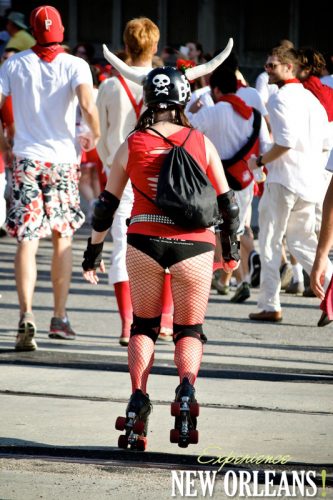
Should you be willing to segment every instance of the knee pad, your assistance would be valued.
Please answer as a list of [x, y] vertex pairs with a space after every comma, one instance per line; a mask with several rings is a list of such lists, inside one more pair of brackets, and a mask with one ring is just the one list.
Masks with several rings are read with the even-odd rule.
[[148, 337], [155, 343], [158, 337], [159, 333], [160, 326], [161, 316], [156, 317], [152, 318], [144, 318], [133, 315], [133, 321], [130, 333], [130, 337], [137, 335], [144, 335]]
[[207, 342], [207, 337], [203, 334], [202, 324], [190, 325], [180, 325], [173, 323], [173, 341], [175, 346], [179, 340], [185, 337], [190, 337], [198, 339], [203, 345]]

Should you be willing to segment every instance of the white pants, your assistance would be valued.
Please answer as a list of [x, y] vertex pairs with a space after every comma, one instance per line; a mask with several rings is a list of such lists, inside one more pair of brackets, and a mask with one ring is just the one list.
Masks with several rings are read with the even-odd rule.
[[[306, 202], [280, 184], [274, 183], [265, 184], [263, 196], [259, 204], [259, 242], [261, 262], [261, 271], [260, 290], [258, 300], [258, 309], [269, 311], [280, 311], [281, 307], [279, 294], [280, 290], [280, 272], [282, 245], [282, 240], [285, 233], [288, 248], [291, 253], [304, 268], [306, 272], [310, 275], [316, 252], [317, 244], [317, 237], [315, 233], [315, 203]], [[328, 285], [332, 275], [333, 267], [329, 259], [325, 279], [325, 289]]]
[[240, 223], [238, 231], [238, 234], [243, 234], [245, 229], [245, 225], [247, 221], [248, 217], [248, 211], [251, 206], [253, 198], [253, 190], [254, 182], [251, 182], [247, 187], [239, 191], [235, 191], [235, 195], [239, 209], [239, 217]]
[[113, 241], [113, 249], [110, 262], [109, 277], [109, 284], [112, 285], [119, 282], [128, 281], [129, 279], [126, 267], [127, 236], [127, 229], [126, 220], [130, 217], [133, 204], [133, 192], [129, 182], [126, 187], [118, 208], [115, 214], [111, 229], [111, 233]]
[[5, 198], [6, 178], [5, 173], [0, 173], [0, 227], [3, 225], [6, 219], [6, 202]]

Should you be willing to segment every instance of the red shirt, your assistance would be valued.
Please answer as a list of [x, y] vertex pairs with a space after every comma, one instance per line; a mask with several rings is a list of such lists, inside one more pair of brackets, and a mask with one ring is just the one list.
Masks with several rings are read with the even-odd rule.
[[[137, 131], [128, 138], [129, 152], [129, 156], [126, 171], [131, 181], [150, 198], [154, 199], [156, 194], [156, 190], [159, 172], [164, 159], [164, 154], [159, 152], [159, 150], [167, 152], [170, 150], [170, 145], [159, 136], [155, 135], [149, 131], [145, 132]], [[209, 229], [187, 230], [179, 226], [166, 224], [147, 222], [138, 222], [129, 226], [128, 231], [129, 235], [133, 233], [197, 241], [203, 241], [215, 244], [215, 233]], [[206, 151], [203, 134], [197, 130], [193, 130], [184, 147], [193, 157], [201, 167], [205, 173], [208, 167], [206, 156]], [[148, 200], [133, 187], [134, 195], [134, 201], [131, 216], [143, 214], [148, 214], [165, 215], [164, 212]], [[167, 137], [177, 145], [182, 145], [190, 131], [185, 127]]]

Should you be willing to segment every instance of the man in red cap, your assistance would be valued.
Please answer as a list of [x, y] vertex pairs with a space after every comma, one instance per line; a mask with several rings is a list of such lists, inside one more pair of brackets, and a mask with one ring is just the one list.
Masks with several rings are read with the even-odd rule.
[[75, 114], [77, 97], [85, 120], [91, 131], [94, 147], [100, 136], [98, 114], [93, 98], [91, 71], [86, 61], [66, 53], [61, 46], [64, 29], [59, 12], [52, 6], [41, 6], [31, 11], [30, 22], [33, 35], [38, 43], [31, 48], [14, 55], [3, 64], [0, 71], [0, 106], [8, 95], [12, 95], [15, 120], [13, 191], [13, 201], [7, 217], [6, 227], [9, 234], [17, 238], [18, 244], [15, 262], [16, 279], [20, 309], [20, 316], [16, 341], [16, 350], [24, 351], [35, 350], [37, 346], [35, 341], [36, 325], [32, 310], [33, 296], [37, 273], [35, 256], [38, 248], [39, 239], [52, 235], [53, 253], [51, 273], [54, 297], [54, 312], [50, 327], [49, 338], [75, 339], [75, 335], [68, 320], [65, 309], [71, 278], [72, 260], [71, 247], [73, 233], [83, 224], [84, 216], [80, 209], [78, 188], [79, 172], [78, 149], [75, 140]]

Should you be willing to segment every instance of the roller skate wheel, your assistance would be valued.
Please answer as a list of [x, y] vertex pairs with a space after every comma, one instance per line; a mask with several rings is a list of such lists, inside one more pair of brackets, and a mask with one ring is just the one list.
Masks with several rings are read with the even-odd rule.
[[136, 449], [139, 451], [145, 451], [145, 450], [147, 446], [147, 438], [145, 437], [139, 437], [136, 444]]
[[138, 420], [138, 421], [135, 422], [133, 428], [133, 432], [136, 434], [143, 434], [145, 425], [143, 421]]
[[126, 418], [124, 417], [119, 416], [116, 420], [115, 425], [116, 430], [124, 431], [126, 423]]
[[190, 415], [194, 417], [198, 417], [200, 412], [200, 408], [198, 403], [190, 403]]
[[170, 442], [173, 443], [177, 443], [179, 442], [180, 434], [178, 429], [174, 429], [170, 430]]
[[118, 439], [118, 447], [120, 448], [127, 449], [128, 445], [128, 436], [126, 435], [120, 435]]
[[192, 429], [189, 433], [189, 443], [194, 444], [198, 444], [199, 438], [199, 434], [197, 430]]
[[181, 411], [180, 403], [178, 402], [172, 402], [171, 405], [171, 415], [174, 416], [179, 416]]

